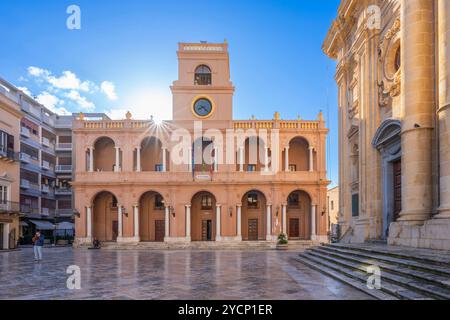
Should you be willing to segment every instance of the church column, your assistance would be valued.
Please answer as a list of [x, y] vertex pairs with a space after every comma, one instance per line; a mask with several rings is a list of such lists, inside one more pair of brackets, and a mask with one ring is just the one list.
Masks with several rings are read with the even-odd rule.
[[311, 206], [311, 240], [314, 240], [316, 236], [316, 210], [317, 206], [313, 204]]
[[93, 147], [89, 147], [89, 172], [93, 172], [94, 170], [94, 149]]
[[119, 147], [115, 147], [115, 172], [120, 172], [120, 149]]
[[134, 235], [135, 239], [139, 239], [139, 228], [140, 230], [139, 223], [139, 207], [138, 205], [134, 205], [133, 207], [134, 217]]
[[290, 171], [289, 166], [289, 147], [285, 147], [285, 172], [289, 172]]
[[192, 148], [188, 148], [189, 157], [188, 162], [188, 171], [191, 172], [193, 171], [193, 150]]
[[242, 213], [242, 206], [243, 205], [239, 204], [237, 206], [236, 222], [237, 230], [237, 237], [242, 239], [242, 219], [241, 221]]
[[216, 148], [218, 147], [214, 148], [214, 172], [218, 172], [219, 169], [218, 168], [219, 165], [218, 160], [219, 162], [218, 148]]
[[244, 148], [245, 147], [241, 146], [239, 148], [239, 171], [242, 172], [244, 171]]
[[191, 205], [187, 205], [185, 206], [186, 218], [186, 223], [185, 225], [186, 229], [185, 234], [186, 232], [186, 240], [190, 241], [191, 239]]
[[286, 204], [282, 204], [282, 233], [286, 235], [287, 235], [287, 206]]
[[123, 209], [121, 205], [118, 205], [118, 240], [120, 240], [123, 236], [123, 215], [122, 211]]
[[137, 172], [141, 172], [141, 147], [137, 147], [136, 150], [136, 165], [137, 163], [136, 168], [137, 166], [136, 170]]
[[266, 240], [270, 241], [271, 239], [272, 241], [272, 234], [271, 229], [272, 227], [271, 206], [269, 203], [266, 207]]
[[415, 224], [420, 224], [425, 220], [429, 218], [432, 211], [432, 157], [433, 111], [435, 100], [433, 88], [434, 84], [434, 11], [434, 1], [414, 0], [402, 0], [401, 5], [402, 30], [401, 35], [402, 86], [401, 91], [403, 118], [401, 139], [402, 143], [402, 210], [399, 220]]
[[166, 172], [167, 170], [167, 158], [166, 160], [167, 154], [167, 150], [166, 148], [162, 148], [162, 172]]
[[264, 163], [264, 172], [268, 172], [269, 170], [269, 147], [265, 146], [265, 150]]
[[4, 225], [3, 223], [4, 228], [3, 233], [3, 240], [2, 238], [3, 244], [3, 248], [7, 250], [9, 249], [9, 241], [10, 225], [9, 223], [5, 223]]
[[169, 206], [165, 206], [165, 237], [167, 240], [170, 236], [170, 210]]
[[314, 171], [314, 152], [313, 154], [314, 148], [311, 146], [309, 146], [309, 171], [312, 172]]
[[438, 0], [438, 7], [439, 35], [438, 41], [439, 45], [439, 108], [438, 112], [439, 126], [440, 160], [440, 202], [439, 213], [435, 218], [450, 218], [450, 1], [446, 0]]
[[214, 240], [219, 241], [221, 241], [222, 240], [221, 235], [221, 206], [220, 204], [216, 204], [216, 239]]
[[91, 206], [87, 206], [86, 209], [86, 237], [87, 237], [89, 242], [91, 242], [92, 238], [92, 208]]

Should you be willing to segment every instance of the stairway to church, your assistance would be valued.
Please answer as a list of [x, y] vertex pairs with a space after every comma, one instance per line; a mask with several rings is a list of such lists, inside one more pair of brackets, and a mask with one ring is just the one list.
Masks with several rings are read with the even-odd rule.
[[[319, 247], [313, 247], [306, 250], [293, 259], [324, 274], [349, 285], [377, 299], [386, 300], [428, 300], [432, 299], [443, 300], [450, 299], [450, 252], [431, 250], [405, 248], [368, 244], [362, 245], [324, 244]], [[367, 285], [367, 280], [374, 273], [368, 273], [367, 268], [371, 266], [379, 266], [381, 273], [381, 290], [369, 289]]]

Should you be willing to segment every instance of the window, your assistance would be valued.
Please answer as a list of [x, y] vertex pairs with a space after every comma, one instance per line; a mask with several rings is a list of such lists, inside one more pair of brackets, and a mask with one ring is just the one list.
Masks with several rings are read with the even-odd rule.
[[297, 192], [293, 192], [295, 193], [291, 193], [288, 197], [288, 206], [293, 207], [299, 207], [300, 203], [299, 197], [299, 193]]
[[396, 72], [400, 69], [401, 65], [401, 51], [400, 47], [399, 47], [396, 52], [395, 57], [395, 70]]
[[164, 209], [164, 201], [162, 196], [158, 194], [158, 195], [155, 196], [155, 209], [161, 210]]
[[211, 73], [211, 69], [207, 66], [205, 65], [201, 65], [197, 67], [195, 71], [195, 77], [194, 84], [197, 85], [211, 85], [212, 81]]
[[2, 131], [0, 131], [0, 152], [5, 153], [6, 153], [8, 142], [8, 134]]
[[334, 201], [331, 201], [331, 210], [334, 210]]
[[296, 172], [297, 170], [297, 169], [296, 165], [289, 165], [289, 172]]
[[259, 204], [258, 199], [258, 194], [254, 193], [249, 193], [247, 199], [247, 206], [250, 208], [258, 208]]
[[209, 195], [202, 195], [201, 202], [201, 206], [202, 210], [211, 210], [212, 208], [212, 197]]
[[255, 172], [256, 170], [256, 165], [250, 164], [252, 165], [247, 165], [247, 172]]
[[6, 186], [0, 185], [0, 204], [5, 204], [8, 200], [9, 202], [8, 195], [8, 187]]
[[359, 194], [353, 194], [352, 197], [352, 216], [354, 217], [358, 217], [359, 215]]
[[117, 208], [118, 206], [118, 202], [116, 197], [114, 196], [113, 195], [112, 204], [112, 208]]

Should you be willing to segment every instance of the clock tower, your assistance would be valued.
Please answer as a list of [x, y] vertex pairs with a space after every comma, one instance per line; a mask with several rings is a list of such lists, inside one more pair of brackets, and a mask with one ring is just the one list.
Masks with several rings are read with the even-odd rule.
[[180, 43], [179, 48], [177, 53], [179, 66], [178, 71], [178, 78], [171, 87], [173, 98], [173, 121], [198, 120], [228, 121], [232, 120], [232, 102], [234, 90], [233, 84], [230, 80], [230, 72], [228, 48], [228, 43], [215, 44], [203, 42], [201, 43]]

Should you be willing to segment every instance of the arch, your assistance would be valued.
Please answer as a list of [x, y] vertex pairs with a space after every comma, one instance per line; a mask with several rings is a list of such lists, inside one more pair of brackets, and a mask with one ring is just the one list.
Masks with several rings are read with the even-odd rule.
[[[288, 160], [289, 158], [289, 168], [285, 168], [285, 170], [289, 169], [289, 171], [310, 171], [310, 151], [309, 149], [311, 146], [308, 140], [301, 136], [297, 136], [292, 138], [289, 142], [289, 155]], [[284, 154], [283, 159], [283, 163], [285, 163], [285, 155]], [[313, 155], [314, 158], [314, 152]], [[313, 160], [314, 165], [314, 159]]]
[[[264, 170], [265, 166], [265, 148], [267, 144], [265, 140], [260, 137], [256, 135], [246, 137], [243, 144], [244, 148], [244, 153], [243, 157], [244, 161], [243, 166], [244, 166], [243, 170], [247, 172], [258, 172]], [[238, 153], [237, 166], [237, 170], [239, 171], [240, 164], [239, 155]], [[271, 153], [269, 149], [268, 155], [270, 160]]]
[[383, 146], [391, 143], [398, 138], [401, 132], [401, 121], [393, 118], [389, 118], [382, 122], [376, 132], [372, 141], [372, 145], [376, 148], [380, 150]]
[[[157, 137], [153, 136], [148, 136], [141, 140], [140, 149], [140, 157], [141, 171], [146, 172], [158, 172], [163, 171], [163, 144], [161, 140]], [[135, 153], [135, 168], [137, 165], [137, 153]], [[166, 159], [167, 162], [167, 156]]]
[[211, 85], [212, 83], [212, 73], [211, 69], [208, 65], [204, 64], [200, 64], [202, 65], [197, 66], [195, 70], [194, 84], [197, 85]]
[[105, 136], [96, 139], [93, 145], [94, 149], [93, 154], [94, 171], [102, 171], [109, 172], [114, 171], [115, 165], [116, 150], [115, 149], [116, 145], [113, 139]]
[[147, 191], [142, 194], [139, 199], [139, 234], [141, 242], [142, 241], [164, 242], [165, 218], [165, 200], [161, 193], [154, 191]]
[[312, 237], [311, 221], [312, 207], [312, 198], [309, 193], [300, 189], [298, 189], [291, 192], [286, 199], [287, 205], [286, 222], [287, 234], [290, 239], [297, 240], [310, 240]]
[[266, 234], [266, 209], [267, 199], [264, 193], [258, 190], [254, 189], [246, 192], [242, 197], [241, 202], [242, 206], [241, 211], [241, 219], [242, 241], [258, 241], [265, 240]]
[[112, 193], [108, 191], [101, 191], [95, 195], [92, 202], [93, 212], [93, 237], [97, 239], [102, 242], [116, 241], [118, 234], [118, 204], [116, 196]]
[[213, 193], [206, 191], [200, 191], [195, 193], [191, 200], [191, 241], [214, 241], [216, 236], [216, 198]]

